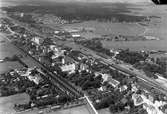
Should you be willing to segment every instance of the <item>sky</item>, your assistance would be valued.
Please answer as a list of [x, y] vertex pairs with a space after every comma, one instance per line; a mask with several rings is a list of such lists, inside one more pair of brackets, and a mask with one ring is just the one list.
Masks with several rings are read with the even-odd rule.
[[89, 2], [89, 1], [96, 2], [127, 2], [132, 3], [145, 2], [150, 2], [152, 0], [70, 0], [73, 1], [82, 1], [86, 2], [84, 1]]
[[96, 2], [103, 2], [118, 3], [139, 3], [137, 4], [145, 2], [143, 3], [151, 3], [151, 0], [0, 0], [0, 7], [5, 6], [12, 6], [24, 4], [32, 4], [32, 5], [42, 3], [40, 4], [45, 3], [43, 4], [47, 3], [60, 2], [66, 2], [64, 3], [69, 2], [87, 2], [85, 3], [89, 2], [87, 3]]
[[[65, 2], [72, 2], [70, 1], [75, 2], [75, 1], [82, 2], [120, 2], [125, 3], [123, 2], [127, 3], [126, 2], [130, 3], [134, 3], [145, 2], [151, 2], [151, 0], [36, 0], [39, 1], [46, 1], [50, 2], [48, 1], [55, 2], [62, 2], [60, 1]], [[26, 1], [33, 1], [35, 0], [0, 0], [1, 1], [13, 1], [11, 2], [16, 1], [18, 2], [19, 1], [21, 2]]]

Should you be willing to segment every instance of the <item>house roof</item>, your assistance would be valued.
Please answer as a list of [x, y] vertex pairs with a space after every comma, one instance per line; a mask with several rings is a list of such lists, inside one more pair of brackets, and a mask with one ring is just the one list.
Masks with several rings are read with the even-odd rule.
[[110, 85], [111, 84], [115, 87], [119, 85], [120, 83], [120, 82], [112, 78], [113, 77], [108, 77], [108, 81]]

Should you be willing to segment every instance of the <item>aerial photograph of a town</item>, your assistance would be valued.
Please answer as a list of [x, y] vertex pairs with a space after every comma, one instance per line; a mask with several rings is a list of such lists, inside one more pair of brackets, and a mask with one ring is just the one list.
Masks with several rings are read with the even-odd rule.
[[156, 5], [162, 2], [159, 0], [0, 0], [0, 114], [167, 114], [167, 5]]

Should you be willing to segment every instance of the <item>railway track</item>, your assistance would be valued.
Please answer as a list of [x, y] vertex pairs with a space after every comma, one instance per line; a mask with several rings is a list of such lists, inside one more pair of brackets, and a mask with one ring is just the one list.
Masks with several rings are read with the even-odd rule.
[[[92, 52], [91, 54], [94, 58], [99, 59], [110, 66], [119, 71], [121, 71], [125, 73], [129, 74], [136, 77], [142, 81], [147, 82], [148, 84], [148, 86], [150, 86], [161, 92], [166, 95], [167, 93], [167, 89], [164, 88], [160, 85], [154, 81], [147, 77], [136, 73], [129, 70], [123, 68], [118, 65], [114, 64], [113, 62], [107, 61], [107, 59], [102, 57], [94, 51], [82, 46], [80, 47], [79, 45], [80, 48], [78, 48], [79, 50], [80, 51], [85, 54], [87, 55], [88, 53], [84, 51], [88, 51]], [[22, 25], [21, 26], [33, 32], [33, 33], [35, 32], [31, 30], [33, 29], [25, 27], [24, 24], [18, 23]], [[63, 79], [63, 81], [66, 80], [60, 77], [62, 76], [58, 76], [58, 77], [62, 79], [61, 80], [60, 83]], [[83, 48], [81, 50], [81, 47]], [[68, 85], [71, 86], [71, 84]], [[59, 37], [61, 36], [56, 36]], [[79, 44], [74, 44], [77, 45]]]
[[66, 93], [75, 97], [76, 98], [82, 97], [83, 96], [83, 92], [80, 90], [79, 90], [68, 82], [68, 81], [64, 79], [58, 74], [53, 73], [53, 71], [52, 71], [46, 67], [46, 66], [41, 63], [27, 52], [25, 50], [18, 46], [12, 43], [12, 42], [9, 38], [8, 40], [12, 45], [30, 58], [31, 60], [32, 61], [39, 67], [43, 70], [44, 70], [47, 75], [47, 78], [57, 87], [61, 87], [62, 89], [62, 91], [66, 92]]
[[[74, 44], [79, 47], [81, 48], [76, 48], [76, 50], [81, 51], [83, 54], [88, 55], [88, 50], [89, 51], [92, 53], [89, 53], [91, 56], [97, 59], [103, 63], [104, 64], [108, 66], [110, 67], [108, 68], [113, 67], [111, 68], [118, 70], [116, 71], [120, 71], [122, 72], [130, 75], [133, 76], [137, 77], [137, 78], [145, 83], [150, 87], [153, 88], [159, 92], [163, 93], [163, 94], [167, 95], [167, 88], [165, 88], [157, 82], [156, 81], [151, 79], [152, 78], [149, 78], [146, 76], [135, 72], [124, 68], [107, 59], [100, 56], [99, 53], [97, 56], [97, 52], [94, 51], [78, 44]], [[107, 57], [110, 58], [112, 57]]]
[[[80, 90], [79, 90], [70, 83], [65, 79], [63, 78], [58, 74], [53, 73], [53, 71], [52, 71], [45, 66], [45, 65], [41, 63], [32, 56], [27, 52], [23, 49], [19, 47], [12, 43], [12, 41], [8, 39], [14, 46], [22, 52], [26, 54], [31, 60], [38, 64], [39, 68], [40, 67], [49, 75], [50, 79], [50, 80], [53, 79], [52, 81], [54, 80], [55, 87], [56, 86], [60, 86], [65, 90], [67, 91], [67, 94], [71, 94], [76, 97], [81, 97], [85, 94]], [[15, 22], [20, 26], [31, 32], [36, 34], [40, 36], [44, 35], [42, 33], [42, 35], [36, 32], [34, 29], [29, 28], [28, 29], [26, 25], [22, 23], [17, 21], [18, 20], [11, 19], [13, 18], [8, 17], [9, 19]], [[45, 34], [44, 37], [47, 37]]]

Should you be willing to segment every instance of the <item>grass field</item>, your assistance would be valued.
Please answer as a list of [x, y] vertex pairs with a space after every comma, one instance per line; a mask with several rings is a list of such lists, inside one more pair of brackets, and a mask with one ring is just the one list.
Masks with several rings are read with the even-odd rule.
[[[23, 93], [24, 94], [18, 94], [7, 97], [0, 97], [0, 114], [16, 114], [15, 109], [14, 111], [13, 107], [15, 103], [22, 104], [29, 101], [29, 96], [27, 94]], [[6, 57], [10, 57], [14, 55], [15, 54], [22, 54], [22, 53], [7, 41], [4, 34], [0, 34], [1, 38], [0, 36], [0, 59], [2, 59]], [[88, 107], [85, 105], [81, 105], [83, 106], [80, 106], [63, 110], [61, 110], [54, 112], [49, 112], [44, 111], [45, 113], [43, 114], [92, 114], [89, 111]], [[16, 69], [22, 68], [24, 67], [17, 62], [6, 62], [4, 63], [0, 63], [0, 73], [2, 73], [8, 71], [9, 69], [13, 69], [18, 68]], [[19, 113], [21, 114], [39, 114], [37, 113], [41, 110], [36, 109], [35, 110], [24, 112]], [[30, 66], [35, 66], [35, 63], [32, 63], [30, 59], [26, 58], [25, 58], [22, 60]]]
[[[15, 47], [5, 38], [6, 36], [4, 34], [0, 33], [0, 43], [1, 41], [0, 46], [0, 59], [4, 59], [6, 57], [12, 57], [14, 55], [21, 55], [25, 56], [25, 54], [23, 54], [19, 49], [15, 49], [17, 48]], [[19, 69], [23, 68], [23, 64], [22, 66], [19, 62], [3, 62], [5, 63], [0, 63], [0, 73], [6, 72], [7, 71], [11, 69]], [[22, 58], [21, 60], [30, 67], [32, 67], [36, 66], [36, 63], [32, 62], [32, 60], [30, 58], [26, 57]]]
[[[4, 59], [6, 57], [11, 57], [16, 54], [21, 54], [18, 50], [13, 47], [5, 38], [5, 35], [4, 34], [0, 34], [0, 43], [1, 41], [0, 46], [0, 59]], [[3, 62], [5, 63], [0, 63], [0, 73], [6, 72], [7, 71], [11, 69], [16, 69], [23, 68], [23, 67], [20, 63], [16, 62]]]
[[82, 28], [80, 27], [88, 28], [92, 28], [94, 29], [94, 33], [97, 34], [101, 35], [110, 34], [115, 34], [130, 35], [136, 35], [140, 34], [144, 32], [144, 28], [134, 23], [133, 24], [125, 23], [119, 23], [103, 22], [91, 21], [88, 21], [80, 23], [68, 24], [67, 24], [62, 27], [66, 29], [71, 28]]
[[[22, 114], [37, 114], [41, 111], [43, 111], [43, 114], [91, 114], [88, 109], [86, 105], [82, 105], [82, 106], [75, 107], [66, 109], [63, 109], [55, 111], [50, 112], [49, 110], [45, 109], [40, 109], [42, 110], [35, 109], [31, 111], [23, 112], [19, 113]], [[14, 114], [16, 113], [11, 113]]]
[[[94, 34], [98, 35], [109, 34], [113, 33], [114, 34], [133, 35], [146, 35], [156, 37], [160, 39], [160, 40], [140, 41], [117, 42], [109, 41], [103, 41], [103, 43], [104, 47], [112, 49], [112, 48], [117, 49], [124, 49], [128, 48], [134, 50], [167, 50], [167, 31], [166, 33], [167, 27], [167, 11], [166, 13], [167, 7], [163, 6], [155, 7], [152, 5], [131, 5], [127, 6], [133, 9], [130, 10], [132, 11], [127, 13], [133, 15], [153, 16], [157, 17], [159, 18], [152, 18], [150, 24], [149, 22], [148, 26], [143, 26], [135, 23], [131, 24], [125, 23], [111, 23], [107, 22], [103, 23], [104, 22], [88, 21], [80, 23], [70, 24], [62, 26], [65, 28], [88, 27], [96, 29], [95, 30]], [[135, 8], [139, 8], [138, 10], [134, 10], [133, 7]], [[142, 10], [139, 9], [141, 8]]]
[[[155, 7], [154, 5], [149, 4], [137, 4], [139, 5], [131, 4], [124, 4], [126, 5], [120, 4], [100, 4], [96, 5], [78, 4], [69, 4], [68, 6], [65, 4], [47, 4], [43, 6], [42, 5], [37, 7], [35, 6], [28, 7], [23, 6], [19, 6], [19, 9], [15, 8], [14, 9], [16, 10], [28, 12], [32, 13], [35, 9], [37, 13], [55, 15], [64, 17], [75, 18], [79, 18], [86, 19], [80, 23], [66, 24], [61, 26], [64, 28], [80, 28], [84, 27], [89, 28], [93, 28], [95, 32], [91, 33], [90, 32], [86, 33], [81, 33], [81, 36], [88, 38], [96, 37], [100, 37], [101, 35], [116, 34], [133, 36], [138, 35], [146, 35], [156, 37], [160, 39], [160, 41], [151, 41], [119, 42], [103, 42], [104, 46], [111, 49], [112, 48], [118, 49], [119, 48], [129, 48], [135, 50], [142, 50], [140, 49], [148, 50], [146, 49], [153, 50], [167, 50], [166, 43], [167, 45], [167, 37], [166, 39], [167, 33], [166, 31], [167, 27], [167, 11], [166, 13], [167, 8], [164, 6]], [[99, 18], [109, 18], [110, 16], [115, 18], [119, 20], [120, 19], [121, 19], [120, 23], [112, 23], [107, 21], [103, 22], [95, 21]], [[141, 25], [137, 24], [138, 20], [142, 19], [144, 17], [150, 17], [148, 16], [152, 16], [151, 22], [146, 26]], [[58, 24], [54, 23], [53, 23], [48, 24], [53, 26], [52, 27], [56, 28]], [[130, 23], [126, 23], [126, 19], [130, 19], [129, 20]], [[86, 18], [89, 16], [90, 20]], [[52, 16], [49, 17], [52, 18]], [[72, 7], [75, 6], [77, 7]]]
[[15, 109], [14, 111], [13, 107], [15, 103], [20, 103], [21, 104], [25, 103], [29, 101], [29, 96], [27, 94], [23, 93], [24, 94], [18, 94], [7, 97], [0, 97], [0, 114], [16, 114]]

